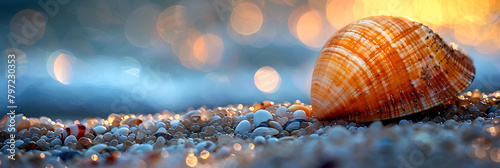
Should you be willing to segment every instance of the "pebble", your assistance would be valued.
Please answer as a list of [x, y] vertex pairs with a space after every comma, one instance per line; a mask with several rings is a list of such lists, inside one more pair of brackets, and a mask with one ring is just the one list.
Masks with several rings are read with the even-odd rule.
[[158, 122], [156, 125], [156, 126], [158, 129], [161, 128], [166, 128], [166, 124], [162, 122]]
[[52, 147], [56, 146], [57, 145], [62, 145], [62, 141], [58, 138], [55, 139], [51, 141], [53, 142], [50, 142], [49, 146]]
[[267, 141], [266, 140], [263, 136], [256, 136], [254, 139], [254, 143], [257, 144], [263, 144]]
[[270, 113], [266, 110], [257, 110], [254, 115], [253, 118], [254, 126], [257, 127], [260, 123], [265, 122], [269, 121], [267, 120], [272, 120], [273, 118], [271, 114], [272, 113]]
[[29, 130], [30, 133], [33, 134], [40, 134], [40, 129], [36, 127], [31, 127]]
[[400, 120], [399, 125], [401, 126], [405, 126], [410, 124], [411, 123], [407, 120], [404, 119]]
[[119, 128], [116, 132], [120, 134], [121, 135], [128, 135], [130, 131], [129, 130], [128, 128], [122, 127], [123, 128]]
[[270, 121], [269, 123], [269, 127], [276, 129], [280, 132], [284, 131], [283, 130], [282, 126], [277, 122], [275, 121]]
[[167, 130], [163, 127], [159, 128], [156, 132], [157, 133], [167, 133]]
[[113, 135], [113, 133], [112, 135], [109, 131], [107, 134], [106, 132], [103, 136], [103, 139], [108, 142], [110, 141]]
[[299, 118], [306, 119], [307, 117], [306, 112], [303, 110], [296, 110], [293, 114], [293, 118]]
[[69, 144], [70, 143], [76, 143], [77, 141], [77, 139], [74, 135], [70, 135], [66, 137], [64, 141], [64, 144], [65, 146]]
[[45, 148], [47, 143], [44, 139], [41, 139], [37, 141], [36, 142], [37, 147], [41, 148]]
[[276, 111], [276, 115], [279, 117], [286, 117], [287, 108], [284, 106], [280, 106]]
[[106, 144], [97, 144], [93, 146], [88, 149], [88, 150], [92, 150], [97, 152], [99, 153], [103, 151], [107, 146]]
[[235, 129], [235, 133], [240, 134], [247, 134], [252, 132], [252, 128], [251, 124], [248, 120], [244, 120], [240, 122]]
[[292, 122], [285, 127], [285, 131], [286, 130], [289, 132], [291, 132], [295, 130], [298, 130], [300, 126], [300, 122], [296, 121], [297, 122]]
[[255, 138], [257, 136], [262, 136], [271, 135], [273, 136], [279, 134], [279, 131], [273, 128], [265, 127], [258, 127], [260, 128], [256, 128], [252, 133], [250, 137], [253, 138]]
[[96, 133], [99, 134], [104, 134], [106, 131], [106, 127], [102, 126], [97, 126], [93, 128]]

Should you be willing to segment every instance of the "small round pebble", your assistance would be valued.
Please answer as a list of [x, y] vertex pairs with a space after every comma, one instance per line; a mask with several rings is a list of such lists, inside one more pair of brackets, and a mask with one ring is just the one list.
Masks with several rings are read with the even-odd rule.
[[96, 133], [99, 134], [104, 134], [106, 131], [106, 127], [102, 126], [97, 126], [93, 128]]
[[293, 114], [293, 118], [298, 118], [307, 119], [307, 116], [304, 110], [296, 110]]
[[254, 143], [258, 144], [262, 144], [266, 142], [266, 139], [262, 136], [256, 136], [254, 139]]
[[280, 106], [276, 111], [276, 115], [279, 117], [285, 117], [286, 115], [287, 108], [284, 106]]
[[37, 141], [36, 142], [37, 147], [42, 148], [44, 148], [45, 147], [47, 142], [43, 139], [40, 139]]
[[235, 133], [240, 134], [244, 134], [251, 133], [252, 129], [251, 123], [247, 120], [244, 120], [240, 122], [235, 129]]

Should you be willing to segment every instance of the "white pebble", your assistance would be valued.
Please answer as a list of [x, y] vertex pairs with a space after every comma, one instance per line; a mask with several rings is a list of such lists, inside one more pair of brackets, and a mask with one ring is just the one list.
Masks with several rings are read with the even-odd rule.
[[75, 143], [77, 142], [77, 138], [73, 135], [69, 135], [64, 141], [64, 145], [66, 145], [72, 142]]
[[123, 127], [119, 129], [118, 128], [117, 133], [118, 133], [122, 135], [128, 135], [130, 131], [129, 130], [128, 128]]
[[258, 136], [262, 136], [271, 135], [271, 136], [279, 134], [279, 131], [273, 128], [265, 127], [260, 127], [258, 128], [257, 128], [252, 132], [251, 137], [253, 138]]
[[266, 110], [259, 110], [254, 114], [253, 119], [254, 123], [254, 127], [257, 127], [260, 123], [265, 122], [269, 120], [272, 120], [273, 118], [271, 114], [272, 113], [270, 113]]
[[106, 131], [106, 127], [102, 126], [97, 126], [93, 128], [96, 133], [99, 134], [104, 134]]
[[293, 118], [298, 118], [307, 119], [307, 115], [306, 115], [305, 111], [301, 110], [296, 110], [293, 114]]
[[285, 117], [286, 115], [287, 108], [284, 106], [279, 107], [276, 111], [276, 115], [279, 117]]
[[235, 133], [243, 134], [247, 134], [251, 132], [252, 131], [252, 127], [249, 121], [248, 120], [244, 120], [240, 122], [235, 129]]

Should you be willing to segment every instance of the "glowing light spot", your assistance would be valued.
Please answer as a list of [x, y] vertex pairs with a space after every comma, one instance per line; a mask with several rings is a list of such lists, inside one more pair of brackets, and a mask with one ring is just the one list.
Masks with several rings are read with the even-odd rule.
[[91, 157], [91, 158], [93, 161], [97, 161], [98, 160], [98, 156], [95, 154], [94, 153]]
[[74, 123], [75, 124], [80, 124], [79, 120], [75, 120]]
[[257, 71], [254, 76], [254, 82], [258, 89], [264, 92], [268, 93], [272, 93], [279, 89], [281, 82], [281, 78], [278, 72], [274, 69], [270, 67], [266, 66], [264, 66]]
[[156, 26], [158, 33], [163, 40], [169, 43], [171, 43], [180, 38], [184, 35], [187, 34], [188, 26], [188, 22], [189, 22], [187, 14], [187, 9], [183, 6], [178, 5], [174, 5], [164, 10], [159, 16], [157, 21]]
[[327, 40], [328, 36], [324, 37], [321, 33], [323, 28], [321, 17], [317, 11], [312, 10], [308, 12], [307, 12], [301, 16], [297, 23], [297, 35], [300, 40], [305, 44], [311, 47], [317, 48], [322, 47], [325, 41]]
[[52, 164], [48, 164], [44, 167], [47, 168], [53, 168], [53, 165]]
[[157, 23], [157, 19], [160, 13], [151, 7], [144, 6], [137, 9], [129, 15], [126, 21], [124, 30], [126, 37], [130, 43], [138, 47], [144, 48], [152, 45], [152, 39], [158, 37], [158, 32], [156, 31]]
[[355, 1], [332, 0], [329, 0], [326, 7], [326, 15], [327, 19], [334, 28], [339, 29], [340, 29], [346, 25], [354, 21], [355, 19], [353, 15], [353, 9]]
[[200, 157], [203, 159], [207, 159], [210, 155], [210, 153], [206, 150], [202, 150], [204, 151], [200, 152]]
[[252, 143], [249, 143], [249, 148], [253, 150], [255, 147], [256, 146]]
[[25, 120], [27, 118], [24, 116], [22, 116], [22, 120]]
[[24, 9], [15, 14], [12, 18], [10, 25], [10, 29], [11, 33], [23, 38], [12, 38], [17, 42], [26, 45], [31, 45], [35, 43], [42, 38], [45, 32], [46, 26], [45, 19], [44, 21], [43, 15], [36, 11], [31, 9]]
[[40, 153], [40, 156], [42, 159], [45, 158], [45, 154], [44, 153]]
[[196, 166], [197, 162], [198, 162], [197, 157], [192, 155], [188, 155], [186, 158], [185, 163], [186, 161], [186, 163], [189, 167], [193, 167]]
[[121, 152], [117, 151], [113, 151], [115, 152], [112, 152], [113, 157], [117, 158], [121, 157]]
[[243, 109], [244, 106], [242, 104], [238, 104], [237, 108], [239, 109]]
[[179, 114], [175, 114], [174, 116], [177, 121], [180, 117], [180, 115]]
[[261, 27], [263, 22], [263, 18], [262, 13], [259, 7], [256, 5], [252, 3], [248, 2], [244, 2], [235, 7], [232, 12], [230, 18], [230, 23], [235, 31], [239, 33], [244, 35], [248, 35], [256, 33]]
[[74, 76], [72, 64], [76, 61], [75, 60], [72, 56], [62, 53], [60, 53], [57, 57], [54, 62], [53, 70], [55, 78], [60, 82], [64, 84], [69, 85], [73, 79], [73, 74]]
[[233, 146], [233, 147], [236, 151], [240, 151], [242, 148], [241, 144], [237, 143], [236, 142]]
[[[213, 34], [206, 34], [193, 38], [191, 36], [181, 48], [179, 53], [179, 57], [182, 64], [186, 67], [191, 69], [195, 69], [207, 72], [213, 71], [220, 65], [223, 51], [224, 49], [222, 41], [219, 37]], [[195, 39], [194, 42], [190, 40]]]

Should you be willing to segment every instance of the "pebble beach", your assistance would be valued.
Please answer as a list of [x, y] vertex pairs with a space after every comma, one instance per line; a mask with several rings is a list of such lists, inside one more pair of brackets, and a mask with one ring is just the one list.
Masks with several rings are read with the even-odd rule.
[[249, 105], [237, 104], [212, 109], [205, 107], [188, 109], [184, 112], [176, 112], [165, 111], [153, 114], [111, 114], [106, 118], [88, 118], [71, 121], [48, 117], [36, 118], [17, 114], [15, 118], [17, 132], [8, 132], [9, 115], [2, 119], [0, 137], [1, 142], [0, 167], [58, 167], [200, 167], [396, 167], [408, 168], [417, 167], [500, 167], [500, 108], [498, 108], [500, 92], [485, 94], [476, 90], [459, 96], [441, 105], [423, 112], [396, 119], [366, 123], [357, 123], [339, 120], [320, 121], [306, 115], [311, 106], [298, 101], [290, 102], [277, 102], [265, 101]]

